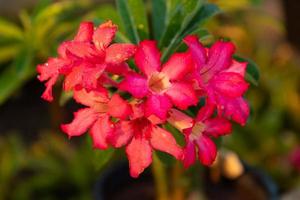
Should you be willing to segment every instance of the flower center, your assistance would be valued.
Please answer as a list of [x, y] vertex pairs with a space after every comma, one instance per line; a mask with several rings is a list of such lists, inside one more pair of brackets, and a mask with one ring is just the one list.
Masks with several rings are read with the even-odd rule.
[[196, 122], [193, 127], [191, 133], [189, 137], [190, 137], [190, 140], [197, 140], [199, 138], [206, 128], [205, 124], [201, 122]]
[[151, 91], [155, 93], [160, 93], [164, 92], [167, 88], [169, 88], [171, 84], [167, 75], [161, 72], [156, 72], [158, 73], [153, 73], [148, 81], [148, 85]]

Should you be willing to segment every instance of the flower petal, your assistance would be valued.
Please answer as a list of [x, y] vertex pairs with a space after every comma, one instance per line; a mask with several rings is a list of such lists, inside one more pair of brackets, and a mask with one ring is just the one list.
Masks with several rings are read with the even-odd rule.
[[64, 81], [63, 85], [63, 89], [66, 91], [69, 91], [75, 88], [75, 86], [76, 86], [82, 82], [83, 68], [80, 66], [76, 66], [78, 67], [74, 67], [70, 73], [66, 75]]
[[191, 54], [187, 52], [188, 53], [177, 53], [173, 54], [169, 60], [163, 65], [162, 70], [171, 80], [177, 80], [183, 78], [185, 74], [186, 74], [193, 69], [193, 63], [192, 59]]
[[134, 73], [128, 73], [125, 78], [119, 85], [119, 89], [122, 90], [126, 91], [130, 93], [135, 97], [138, 98], [142, 98], [147, 95], [148, 91], [147, 80], [142, 76], [138, 74]]
[[154, 149], [162, 151], [168, 153], [172, 155], [177, 159], [181, 159], [182, 154], [182, 150], [180, 146], [177, 143], [172, 134], [167, 131], [163, 129], [158, 127], [159, 126], [154, 126], [151, 131], [151, 136], [150, 143], [151, 145]]
[[198, 66], [198, 68], [204, 67], [207, 61], [207, 52], [205, 48], [199, 41], [198, 37], [194, 35], [189, 35], [185, 37], [183, 41], [187, 44], [192, 55], [193, 59], [196, 63]]
[[120, 121], [115, 125], [115, 129], [113, 133], [108, 136], [108, 140], [110, 144], [117, 148], [121, 147], [127, 144], [132, 138], [134, 133], [133, 132], [133, 128], [130, 122], [131, 121]]
[[176, 109], [171, 109], [169, 112], [169, 118], [167, 119], [170, 124], [182, 132], [184, 129], [191, 128], [193, 125], [193, 119], [187, 115], [180, 111]]
[[146, 117], [148, 117], [152, 115], [156, 115], [158, 117], [163, 120], [165, 120], [167, 117], [168, 110], [172, 107], [172, 104], [168, 97], [164, 95], [152, 94], [147, 98], [145, 106], [145, 113]]
[[196, 151], [195, 147], [193, 143], [189, 141], [187, 141], [187, 143], [185, 147], [184, 147], [182, 159], [184, 167], [186, 168], [190, 167], [194, 162], [195, 164], [196, 155]]
[[107, 90], [104, 89], [97, 91], [96, 90], [88, 92], [84, 89], [80, 90], [74, 90], [74, 94], [73, 97], [77, 103], [78, 103], [82, 104], [86, 106], [93, 107], [97, 104], [102, 103], [106, 103], [109, 101], [108, 94]]
[[216, 118], [209, 119], [205, 121], [205, 125], [206, 129], [205, 130], [205, 134], [207, 134], [216, 138], [220, 136], [228, 134], [232, 131], [232, 127], [230, 122], [227, 120], [223, 118], [218, 117]]
[[166, 92], [166, 93], [171, 99], [174, 105], [183, 110], [188, 109], [186, 108], [192, 105], [196, 105], [198, 101], [198, 98], [197, 98], [194, 90], [190, 84], [182, 83], [178, 82], [176, 83], [172, 83], [172, 85]]
[[134, 55], [134, 54], [136, 50], [136, 46], [132, 44], [123, 44], [117, 43], [109, 46], [106, 50], [106, 56], [105, 60], [107, 63], [116, 64], [120, 64], [124, 62]]
[[203, 121], [209, 118], [213, 114], [215, 106], [207, 100], [206, 104], [202, 107], [201, 108], [198, 112], [197, 114], [196, 121]]
[[79, 27], [79, 29], [76, 36], [75, 35], [74, 41], [83, 42], [88, 42], [92, 41], [94, 26], [92, 22], [82, 22]]
[[213, 163], [215, 159], [217, 154], [217, 150], [215, 145], [213, 141], [208, 137], [204, 135], [203, 135], [196, 141], [198, 148], [198, 155], [199, 159], [203, 165], [209, 166]]
[[107, 65], [106, 70], [107, 72], [118, 75], [127, 76], [125, 75], [131, 71], [131, 70], [128, 65], [127, 63], [123, 63], [119, 64], [111, 64]]
[[117, 27], [116, 25], [111, 22], [110, 20], [100, 25], [95, 31], [93, 37], [93, 41], [95, 45], [98, 50], [103, 50], [107, 48], [107, 47], [112, 41], [118, 28]]
[[97, 120], [97, 115], [98, 115], [93, 109], [89, 108], [83, 108], [85, 109], [80, 109], [80, 110], [74, 113], [74, 118], [72, 122], [68, 124], [65, 124], [61, 125], [61, 129], [66, 133], [70, 136], [69, 137], [82, 135], [82, 134], [86, 132], [89, 127]]
[[137, 178], [144, 170], [146, 168], [151, 164], [152, 160], [152, 149], [150, 145], [148, 140], [143, 137], [133, 137], [130, 143], [129, 144], [126, 148], [126, 153], [129, 161], [130, 175], [135, 178]]
[[244, 79], [245, 76], [246, 69], [247, 67], [247, 63], [245, 62], [238, 62], [234, 60], [233, 59], [232, 63], [229, 68], [223, 71], [224, 72], [232, 72], [240, 74]]
[[98, 118], [98, 119], [93, 125], [90, 130], [90, 134], [92, 138], [93, 142], [93, 147], [96, 148], [101, 149], [105, 149], [108, 147], [107, 138], [114, 130], [114, 126], [112, 122], [110, 120], [108, 115], [104, 115]]
[[45, 83], [46, 88], [41, 97], [45, 100], [49, 101], [50, 103], [53, 99], [52, 90], [53, 86], [56, 82], [58, 78], [58, 74], [53, 76]]
[[159, 71], [160, 71], [161, 62], [160, 61], [160, 54], [159, 50], [156, 45], [156, 42], [154, 41], [149, 40], [145, 40], [141, 42], [140, 43], [135, 54], [135, 62], [138, 67], [145, 75], [149, 76], [153, 73]]
[[123, 99], [118, 95], [120, 94], [114, 94], [111, 99], [108, 103], [108, 112], [111, 116], [122, 119], [126, 119], [131, 113], [132, 112], [131, 107], [128, 103], [128, 102]]

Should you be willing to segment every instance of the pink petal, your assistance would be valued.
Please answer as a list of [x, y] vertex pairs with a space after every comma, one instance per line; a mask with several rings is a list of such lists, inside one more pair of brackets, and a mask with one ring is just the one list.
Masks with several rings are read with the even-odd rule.
[[209, 84], [212, 85], [213, 85], [215, 92], [219, 92], [221, 96], [226, 96], [230, 98], [240, 97], [242, 95], [246, 92], [249, 86], [249, 85], [244, 79], [242, 76], [236, 73], [230, 72], [223, 72], [221, 73], [220, 73], [216, 76], [213, 77]]
[[78, 103], [82, 104], [86, 106], [93, 107], [97, 104], [102, 103], [106, 103], [109, 101], [108, 94], [107, 90], [103, 89], [105, 90], [96, 91], [96, 90], [88, 92], [84, 89], [80, 90], [74, 90], [74, 93], [73, 97], [77, 103]]
[[108, 103], [108, 112], [111, 116], [122, 119], [126, 119], [131, 113], [132, 112], [131, 107], [128, 102], [123, 99], [118, 95], [120, 94], [114, 94], [111, 99]]
[[[95, 63], [99, 63], [103, 60], [105, 55], [103, 51], [100, 51], [95, 48], [94, 45], [88, 42], [72, 42], [65, 42], [66, 52], [67, 56], [69, 57], [73, 55], [74, 56], [70, 58], [73, 59], [77, 57], [77, 59], [88, 59], [90, 63], [91, 62]], [[70, 54], [67, 53], [69, 52]]]
[[163, 65], [162, 69], [162, 73], [163, 72], [172, 80], [177, 80], [183, 78], [185, 74], [193, 69], [193, 63], [192, 58], [190, 53], [176, 53], [171, 56], [171, 58]]
[[134, 56], [135, 62], [138, 67], [143, 73], [149, 77], [152, 73], [159, 71], [160, 71], [161, 62], [160, 61], [160, 54], [159, 50], [156, 45], [156, 42], [154, 41], [149, 40], [145, 40], [141, 42], [140, 43]]
[[182, 150], [181, 148], [177, 143], [172, 134], [167, 131], [163, 129], [158, 127], [159, 126], [154, 126], [151, 131], [151, 136], [150, 143], [153, 148], [157, 150], [159, 150], [168, 153], [172, 155], [177, 159], [181, 159], [182, 154]]
[[73, 89], [74, 87], [82, 82], [83, 68], [80, 66], [76, 66], [78, 67], [74, 67], [71, 72], [67, 75], [65, 77], [63, 85], [63, 89], [66, 91], [69, 91]]
[[187, 115], [180, 111], [176, 109], [171, 109], [169, 112], [169, 118], [167, 119], [170, 124], [182, 132], [184, 129], [191, 128], [193, 125], [193, 119]]
[[92, 22], [82, 22], [80, 25], [79, 29], [76, 36], [75, 35], [74, 41], [83, 42], [88, 42], [92, 41], [94, 26]]
[[108, 147], [107, 138], [114, 130], [114, 126], [112, 122], [110, 120], [108, 115], [104, 115], [100, 117], [99, 118], [93, 125], [90, 130], [90, 134], [92, 138], [93, 142], [93, 147], [96, 148], [101, 149], [105, 149]]
[[120, 64], [124, 62], [134, 55], [134, 54], [136, 50], [136, 46], [132, 44], [123, 44], [117, 43], [109, 46], [106, 50], [106, 56], [105, 60], [107, 63], [116, 64]]
[[198, 155], [199, 159], [203, 165], [209, 166], [210, 165], [214, 162], [215, 159], [217, 154], [217, 150], [215, 145], [213, 141], [208, 137], [204, 135], [203, 135], [196, 141], [198, 148]]
[[125, 78], [119, 85], [119, 89], [122, 90], [126, 91], [130, 93], [135, 97], [138, 98], [142, 98], [148, 94], [148, 90], [147, 81], [144, 77], [138, 74], [134, 73], [129, 73]]
[[215, 106], [207, 100], [206, 104], [198, 111], [196, 119], [198, 121], [203, 121], [209, 118], [213, 114]]
[[234, 60], [233, 59], [232, 63], [229, 68], [222, 72], [232, 72], [240, 74], [244, 79], [245, 76], [246, 69], [247, 67], [247, 63], [245, 62], [238, 62]]
[[166, 119], [168, 111], [172, 106], [172, 105], [168, 97], [164, 95], [152, 94], [147, 98], [145, 106], [145, 113], [146, 117], [148, 117], [152, 115], [155, 115], [161, 119], [164, 120]]
[[93, 109], [87, 108], [83, 108], [85, 109], [80, 109], [80, 110], [74, 113], [74, 118], [72, 122], [68, 124], [65, 124], [61, 125], [61, 129], [66, 133], [70, 136], [69, 137], [82, 135], [82, 134], [86, 132], [89, 127], [97, 120], [98, 115]]
[[45, 84], [46, 88], [41, 97], [45, 100], [49, 101], [50, 103], [53, 99], [52, 90], [53, 86], [56, 82], [58, 78], [58, 75], [55, 75], [51, 77]]
[[133, 137], [131, 141], [127, 147], [126, 148], [126, 153], [129, 161], [130, 175], [135, 178], [137, 178], [144, 170], [146, 168], [151, 164], [152, 160], [152, 149], [150, 145], [148, 140], [147, 140], [143, 137]]
[[210, 136], [216, 137], [216, 138], [220, 136], [228, 134], [232, 131], [232, 127], [230, 122], [227, 120], [223, 118], [219, 118], [219, 117], [217, 118], [209, 119], [205, 121], [205, 127], [206, 125], [205, 133], [209, 135]]
[[184, 38], [184, 42], [188, 45], [189, 49], [189, 50], [191, 53], [194, 61], [195, 61], [199, 68], [204, 66], [206, 64], [207, 60], [207, 55], [205, 47], [200, 43], [198, 37], [194, 35], [189, 35]]
[[195, 164], [196, 155], [196, 151], [195, 147], [193, 143], [189, 141], [187, 141], [187, 143], [185, 147], [184, 147], [182, 160], [185, 168], [186, 168], [190, 167], [194, 162]]
[[108, 136], [108, 140], [114, 147], [118, 148], [123, 146], [127, 144], [132, 138], [134, 133], [133, 132], [133, 128], [130, 122], [128, 121], [120, 121], [120, 122], [116, 124], [114, 132], [110, 135]]
[[37, 66], [38, 78], [41, 81], [45, 81], [58, 74], [60, 69], [65, 66], [70, 64], [70, 62], [66, 60], [58, 58], [51, 58], [49, 59], [48, 59], [47, 63], [40, 65]]
[[128, 65], [127, 63], [123, 63], [119, 64], [111, 64], [107, 65], [106, 70], [107, 72], [118, 75], [126, 76], [131, 70]]
[[104, 64], [97, 64], [93, 66], [88, 65], [84, 65], [83, 67], [82, 80], [80, 84], [83, 87], [89, 91], [92, 90], [96, 89], [98, 86], [98, 81], [100, 77], [103, 73], [106, 68], [106, 65]]
[[196, 105], [198, 101], [198, 98], [197, 98], [194, 90], [190, 84], [183, 83], [179, 83], [172, 83], [172, 86], [166, 92], [166, 93], [171, 99], [174, 105], [183, 110], [188, 109], [186, 108], [192, 105]]
[[205, 67], [201, 69], [201, 74], [206, 72], [210, 74], [209, 75], [210, 77], [219, 72], [226, 69], [231, 65], [232, 61], [232, 56], [235, 50], [235, 48], [234, 44], [230, 42], [226, 42], [218, 41], [209, 49], [209, 56], [208, 54], [209, 59]]
[[112, 41], [118, 28], [117, 27], [116, 25], [111, 22], [110, 20], [100, 25], [95, 31], [93, 37], [93, 41], [95, 45], [98, 50], [103, 50], [107, 48], [107, 47]]

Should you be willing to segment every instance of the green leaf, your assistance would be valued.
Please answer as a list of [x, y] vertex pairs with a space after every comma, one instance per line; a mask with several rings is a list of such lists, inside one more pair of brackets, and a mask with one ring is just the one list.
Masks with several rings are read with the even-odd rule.
[[109, 148], [105, 150], [94, 150], [94, 165], [96, 170], [101, 170], [104, 166], [104, 165], [108, 163], [114, 154], [115, 150], [113, 148]]
[[161, 162], [166, 166], [170, 166], [174, 165], [174, 164], [176, 161], [176, 159], [172, 156], [171, 155], [164, 152], [158, 151], [155, 152], [155, 153]]
[[0, 63], [2, 63], [10, 60], [14, 58], [20, 50], [20, 44], [12, 44], [14, 45], [0, 46]]
[[0, 18], [0, 37], [3, 37], [14, 38], [22, 40], [23, 38], [23, 32], [20, 27], [19, 27], [15, 24], [9, 21], [2, 18]]
[[72, 99], [73, 95], [73, 92], [71, 91], [62, 91], [61, 95], [59, 99], [59, 104], [60, 106], [64, 106], [68, 101]]
[[245, 77], [246, 81], [247, 81], [252, 84], [256, 86], [258, 85], [259, 79], [259, 69], [257, 65], [253, 60], [246, 58], [241, 57], [237, 55], [234, 55], [233, 58], [240, 62], [247, 62], [247, 65]]
[[154, 36], [155, 39], [159, 41], [160, 39], [166, 24], [166, 15], [167, 9], [166, 0], [153, 0], [151, 1], [152, 3], [152, 25]]
[[117, 0], [117, 8], [120, 16], [123, 22], [127, 36], [132, 42], [136, 44], [140, 42], [141, 39], [144, 39], [149, 38], [149, 34], [147, 18], [146, 13], [145, 6], [142, 0]]

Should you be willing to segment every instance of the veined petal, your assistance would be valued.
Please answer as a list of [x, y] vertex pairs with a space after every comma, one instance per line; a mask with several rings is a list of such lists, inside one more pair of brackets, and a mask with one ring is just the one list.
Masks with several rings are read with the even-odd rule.
[[143, 73], [149, 77], [152, 73], [159, 71], [160, 71], [161, 62], [160, 61], [160, 54], [159, 50], [156, 45], [156, 42], [154, 41], [149, 40], [145, 40], [141, 42], [140, 43], [134, 56], [135, 62], [138, 67]]
[[151, 145], [154, 149], [162, 151], [168, 153], [172, 155], [177, 159], [181, 159], [182, 154], [182, 150], [180, 146], [177, 143], [172, 134], [165, 130], [157, 126], [153, 126], [151, 132], [151, 136], [150, 143]]
[[108, 136], [108, 140], [110, 144], [117, 148], [121, 147], [127, 144], [132, 138], [134, 134], [132, 125], [130, 121], [120, 121], [115, 125], [115, 129], [113, 133]]
[[193, 142], [187, 141], [186, 146], [184, 147], [182, 159], [185, 169], [186, 168], [190, 167], [191, 165], [195, 163], [196, 155], [196, 150], [194, 145]]
[[129, 161], [130, 175], [135, 178], [137, 178], [144, 170], [146, 168], [151, 164], [152, 160], [152, 149], [150, 145], [148, 140], [143, 137], [133, 137], [130, 143], [129, 144], [126, 148], [126, 153]]
[[210, 166], [214, 161], [216, 157], [217, 153], [216, 145], [214, 143], [210, 138], [204, 135], [203, 135], [199, 137], [197, 141], [196, 139], [196, 143], [198, 147], [198, 155], [199, 159], [203, 165]]
[[75, 35], [74, 41], [83, 42], [91, 42], [92, 40], [94, 30], [94, 26], [92, 22], [82, 22], [79, 27], [79, 29], [76, 36]]
[[207, 61], [207, 52], [205, 48], [199, 41], [198, 37], [194, 35], [189, 35], [185, 37], [183, 41], [186, 43], [189, 48], [189, 50], [191, 53], [194, 61], [195, 61], [199, 68], [204, 67]]
[[97, 104], [102, 103], [106, 103], [109, 101], [108, 94], [107, 90], [104, 89], [99, 91], [95, 90], [88, 92], [84, 89], [80, 89], [82, 90], [74, 90], [74, 94], [73, 97], [77, 103], [78, 103], [82, 104], [86, 106], [93, 107]]
[[131, 107], [126, 100], [122, 99], [119, 95], [120, 94], [114, 94], [111, 99], [108, 103], [108, 112], [111, 116], [122, 119], [126, 119], [131, 113], [132, 112]]
[[162, 72], [163, 72], [168, 76], [170, 80], [177, 80], [183, 78], [185, 74], [192, 70], [193, 68], [193, 63], [191, 55], [188, 51], [187, 53], [177, 53], [173, 54], [169, 60], [164, 64], [162, 68]]
[[176, 109], [171, 109], [169, 112], [169, 118], [167, 120], [170, 124], [182, 132], [185, 129], [191, 128], [193, 125], [193, 119], [187, 115]]
[[152, 115], [155, 115], [161, 119], [164, 120], [168, 117], [167, 116], [168, 111], [172, 106], [172, 104], [168, 97], [163, 94], [162, 95], [154, 94], [150, 94], [146, 101], [145, 108], [145, 113], [146, 117], [148, 117]]
[[216, 118], [209, 119], [205, 121], [205, 125], [206, 129], [205, 130], [205, 134], [207, 134], [216, 138], [220, 136], [228, 134], [232, 131], [232, 127], [230, 122], [227, 120], [223, 118], [218, 117]]
[[106, 56], [105, 60], [107, 63], [116, 64], [120, 64], [124, 62], [134, 55], [134, 54], [136, 50], [136, 46], [132, 44], [123, 44], [117, 43], [109, 46], [106, 50]]
[[93, 41], [95, 45], [98, 50], [103, 50], [107, 48], [107, 47], [112, 41], [118, 28], [117, 27], [116, 25], [111, 22], [110, 20], [100, 25], [95, 31], [93, 37]]
[[80, 110], [74, 113], [74, 118], [72, 122], [68, 124], [65, 124], [61, 125], [61, 129], [66, 133], [70, 136], [69, 137], [82, 135], [82, 134], [86, 132], [89, 127], [97, 120], [97, 115], [98, 115], [93, 109], [89, 108], [83, 108], [85, 109], [80, 109]]
[[126, 91], [130, 93], [135, 97], [138, 98], [142, 98], [148, 94], [148, 89], [147, 82], [146, 78], [138, 74], [134, 73], [129, 73], [131, 74], [127, 74], [127, 75], [123, 81], [119, 84], [119, 89], [122, 90]]
[[96, 148], [101, 149], [105, 149], [108, 147], [107, 138], [114, 130], [114, 126], [112, 122], [110, 120], [108, 115], [105, 114], [98, 118], [98, 119], [93, 125], [90, 130], [90, 134], [92, 138], [93, 142], [93, 147]]
[[190, 84], [182, 83], [178, 82], [176, 83], [172, 83], [172, 85], [166, 92], [166, 93], [171, 99], [174, 105], [183, 110], [188, 109], [186, 108], [192, 105], [196, 105], [198, 101], [198, 98], [197, 98], [194, 90]]
[[41, 97], [46, 100], [50, 102], [53, 100], [52, 90], [53, 86], [56, 82], [58, 78], [58, 74], [53, 76], [45, 83], [46, 88]]
[[226, 96], [230, 98], [234, 98], [242, 96], [247, 90], [249, 86], [249, 85], [240, 74], [235, 73], [231, 72], [223, 72], [213, 77], [209, 84], [212, 85], [213, 85], [214, 90], [218, 92], [223, 96]]

